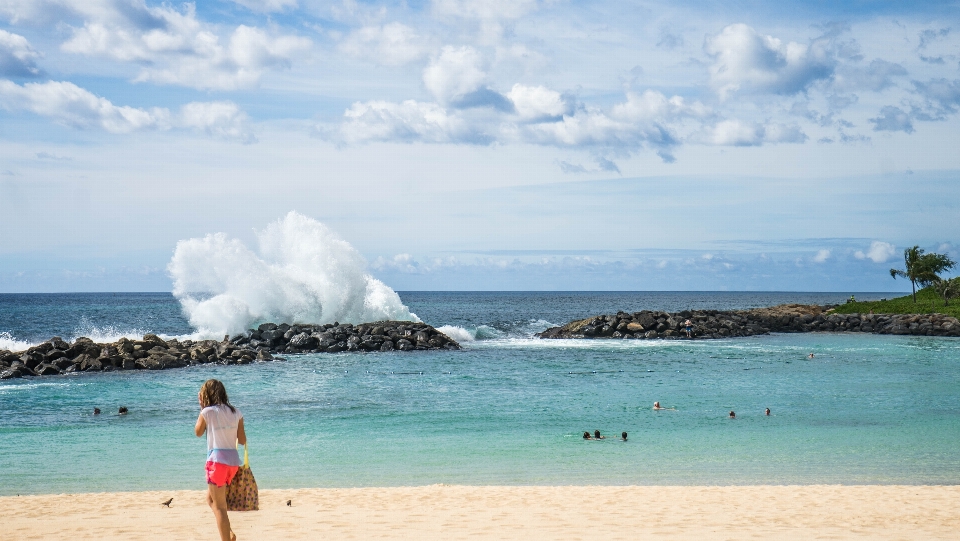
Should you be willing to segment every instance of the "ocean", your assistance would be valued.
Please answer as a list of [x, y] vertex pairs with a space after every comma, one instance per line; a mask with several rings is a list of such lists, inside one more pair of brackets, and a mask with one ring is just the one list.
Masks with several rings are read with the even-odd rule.
[[[382, 486], [446, 484], [497, 485], [562, 485], [903, 484], [957, 484], [960, 480], [960, 339], [823, 333], [774, 335], [706, 341], [537, 340], [533, 333], [579, 318], [616, 311], [749, 308], [784, 303], [841, 303], [848, 295], [838, 293], [546, 292], [399, 292], [403, 304], [424, 321], [448, 332], [464, 346], [462, 351], [314, 354], [243, 366], [201, 366], [156, 372], [134, 371], [0, 381], [0, 495], [204, 488], [205, 439], [193, 436], [199, 384], [210, 377], [224, 380], [233, 403], [245, 414], [251, 464], [261, 488]], [[104, 341], [151, 332], [170, 337], [197, 333], [172, 294], [0, 294], [0, 349], [19, 349], [57, 335], [69, 340], [81, 335]], [[598, 430], [609, 439], [584, 442], [582, 432]], [[894, 297], [894, 293], [856, 294], [860, 298]], [[653, 412], [653, 401], [677, 409]], [[129, 407], [130, 415], [115, 415], [119, 406]], [[626, 443], [615, 439], [623, 431], [630, 433]]]

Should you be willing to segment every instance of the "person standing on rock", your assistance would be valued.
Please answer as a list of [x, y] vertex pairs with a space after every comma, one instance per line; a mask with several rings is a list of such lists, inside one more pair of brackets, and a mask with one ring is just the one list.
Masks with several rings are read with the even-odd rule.
[[684, 330], [688, 338], [692, 338], [693, 326], [691, 320], [687, 319], [684, 323]]
[[201, 410], [195, 426], [195, 433], [197, 437], [207, 436], [208, 454], [205, 468], [208, 491], [207, 502], [214, 513], [221, 541], [236, 541], [236, 536], [231, 528], [227, 510], [226, 494], [228, 486], [243, 463], [237, 451], [237, 444], [247, 445], [242, 413], [230, 404], [224, 385], [218, 380], [210, 379], [203, 384], [198, 394], [198, 398]]

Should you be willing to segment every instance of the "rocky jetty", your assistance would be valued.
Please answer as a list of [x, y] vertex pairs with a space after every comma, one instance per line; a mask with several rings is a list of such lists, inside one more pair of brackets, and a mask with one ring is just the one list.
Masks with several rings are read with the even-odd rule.
[[428, 324], [400, 321], [386, 321], [356, 325], [335, 323], [323, 325], [295, 325], [267, 323], [241, 334], [218, 341], [164, 340], [153, 334], [144, 335], [142, 340], [121, 339], [109, 344], [95, 343], [89, 338], [82, 337], [69, 344], [57, 336], [21, 352], [0, 351], [0, 379], [65, 374], [76, 372], [176, 368], [199, 364], [247, 364], [257, 361], [272, 361], [277, 353], [289, 354], [354, 351], [371, 351], [460, 350], [459, 344]]
[[710, 339], [767, 334], [773, 332], [863, 332], [879, 334], [942, 336], [960, 336], [960, 321], [953, 317], [940, 314], [834, 314], [828, 306], [790, 304], [766, 308], [733, 311], [700, 310], [671, 313], [654, 311], [626, 312], [596, 316], [571, 322], [561, 327], [553, 327], [538, 334], [538, 338], [553, 339], [595, 338], [632, 339], [687, 339], [683, 323], [689, 319], [693, 325], [693, 339]]

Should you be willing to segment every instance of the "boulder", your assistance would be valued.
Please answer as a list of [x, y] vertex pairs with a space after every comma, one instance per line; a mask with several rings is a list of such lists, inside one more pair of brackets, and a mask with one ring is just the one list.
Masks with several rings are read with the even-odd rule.
[[0, 372], [0, 380], [12, 379], [17, 378], [21, 378], [22, 376], [21, 371], [14, 369], [7, 369]]
[[80, 369], [84, 371], [99, 371], [103, 369], [101, 361], [86, 355], [85, 361], [84, 359], [80, 365]]
[[297, 334], [290, 338], [288, 345], [300, 349], [312, 349], [316, 347], [319, 342], [317, 338], [302, 331], [301, 333]]
[[635, 333], [640, 331], [644, 331], [645, 329], [643, 325], [637, 322], [630, 322], [626, 324], [625, 329], [626, 330], [632, 333]]
[[61, 373], [60, 369], [56, 366], [52, 364], [43, 363], [38, 365], [35, 371], [38, 375], [42, 376], [53, 375], [58, 375]]

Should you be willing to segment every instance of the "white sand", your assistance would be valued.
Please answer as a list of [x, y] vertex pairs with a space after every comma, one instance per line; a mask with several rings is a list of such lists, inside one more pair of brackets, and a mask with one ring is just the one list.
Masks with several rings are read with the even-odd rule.
[[[960, 486], [791, 486], [695, 487], [486, 487], [433, 485], [424, 487], [268, 490], [261, 491], [261, 511], [230, 514], [239, 540], [394, 539], [586, 540], [633, 539], [960, 539]], [[214, 520], [201, 491], [80, 494], [0, 497], [0, 539], [149, 540], [217, 540]], [[159, 504], [172, 496], [174, 500], [170, 509]], [[284, 505], [291, 498], [293, 507]]]

